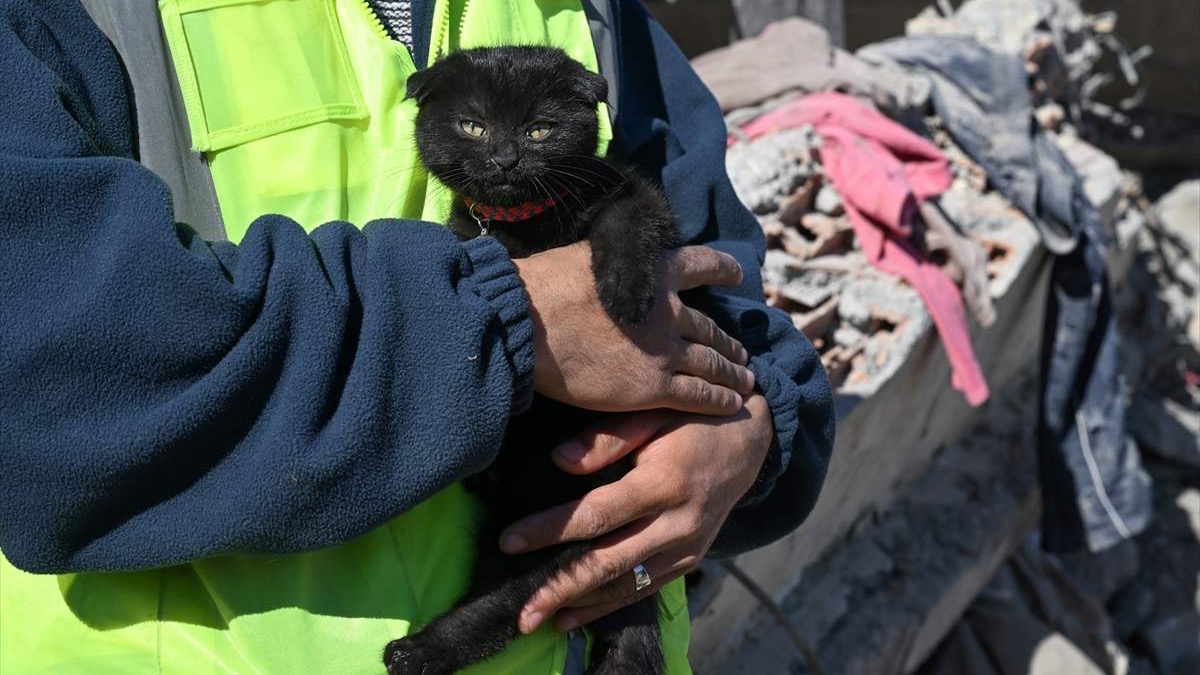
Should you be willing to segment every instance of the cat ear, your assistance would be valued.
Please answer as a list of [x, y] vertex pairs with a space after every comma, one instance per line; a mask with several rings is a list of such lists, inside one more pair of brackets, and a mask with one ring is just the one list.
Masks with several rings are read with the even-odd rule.
[[434, 91], [438, 78], [438, 74], [433, 68], [428, 68], [416, 72], [410, 75], [407, 80], [406, 87], [406, 98], [414, 99], [418, 105], [422, 105]]
[[578, 88], [580, 92], [590, 103], [595, 104], [602, 101], [606, 101], [608, 92], [608, 81], [602, 76], [593, 72], [585, 70], [578, 79]]

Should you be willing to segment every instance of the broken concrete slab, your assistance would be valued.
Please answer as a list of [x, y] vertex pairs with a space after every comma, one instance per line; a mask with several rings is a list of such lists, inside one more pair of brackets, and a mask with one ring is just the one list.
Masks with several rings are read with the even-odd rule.
[[[1036, 475], [1031, 438], [1036, 399], [1028, 395], [1033, 379], [1028, 373], [1022, 382], [990, 403], [980, 423], [939, 454], [926, 471], [899, 486], [892, 501], [859, 523], [852, 535], [834, 546], [820, 561], [808, 567], [799, 583], [783, 596], [782, 605], [801, 634], [819, 648], [820, 669], [829, 674], [897, 673], [910, 671], [937, 643], [1038, 518]], [[697, 674], [805, 672], [800, 656], [783, 651], [782, 629], [769, 617], [758, 612], [747, 621], [728, 650], [693, 660]], [[694, 619], [697, 628], [706, 629], [716, 601]], [[693, 656], [709, 633], [694, 633]]]
[[814, 158], [813, 152], [820, 147], [821, 141], [812, 126], [777, 132], [751, 141], [734, 144], [727, 150], [726, 163], [731, 181], [740, 200], [754, 213], [760, 215], [778, 211], [787, 197], [803, 186], [811, 177], [821, 175], [821, 171]]
[[1200, 263], [1200, 180], [1189, 180], [1181, 183], [1160, 199], [1155, 206], [1159, 216], [1170, 232], [1189, 249], [1192, 259]]

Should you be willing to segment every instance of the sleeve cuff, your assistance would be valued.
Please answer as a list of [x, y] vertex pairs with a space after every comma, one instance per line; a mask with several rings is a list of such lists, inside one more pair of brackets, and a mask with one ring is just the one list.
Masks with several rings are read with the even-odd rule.
[[472, 278], [481, 297], [494, 307], [497, 312], [506, 352], [513, 370], [513, 387], [512, 416], [528, 410], [534, 394], [533, 382], [534, 350], [533, 345], [533, 328], [528, 299], [515, 267], [503, 246], [493, 238], [484, 236], [467, 241], [463, 245], [473, 269]]
[[791, 456], [791, 444], [795, 439], [798, 422], [795, 384], [775, 367], [766, 356], [756, 356], [751, 359], [749, 366], [756, 378], [756, 388], [764, 397], [772, 416], [774, 436], [770, 450], [753, 485], [738, 503], [736, 508], [752, 508], [764, 501], [774, 488], [778, 478], [789, 467]]

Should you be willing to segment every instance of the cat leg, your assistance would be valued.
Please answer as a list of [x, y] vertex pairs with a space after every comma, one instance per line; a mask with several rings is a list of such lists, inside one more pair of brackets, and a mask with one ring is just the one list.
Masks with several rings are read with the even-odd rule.
[[543, 585], [553, 572], [577, 558], [588, 549], [588, 545], [574, 545], [550, 554], [537, 552], [517, 557], [506, 556], [496, 549], [495, 553], [481, 553], [473, 586], [465, 600], [418, 632], [388, 644], [383, 655], [388, 675], [447, 675], [483, 660], [503, 650], [519, 633], [517, 625], [520, 611], [538, 588]]
[[447, 223], [447, 228], [461, 241], [467, 241], [480, 236], [481, 232], [480, 226], [476, 221], [465, 214], [456, 212], [452, 213]]
[[651, 188], [634, 180], [629, 195], [612, 203], [595, 216], [588, 234], [592, 249], [592, 263], [599, 297], [608, 314], [618, 324], [636, 324], [644, 320], [652, 308], [657, 297], [657, 272], [665, 249], [675, 245], [678, 237], [670, 214], [661, 196]]
[[534, 591], [526, 579], [514, 579], [508, 583], [464, 602], [426, 626], [419, 632], [389, 643], [384, 651], [384, 662], [390, 675], [448, 675], [500, 652], [518, 634], [517, 619], [521, 608]]
[[665, 668], [658, 622], [658, 595], [654, 594], [591, 623], [588, 627], [593, 639], [591, 666], [587, 675], [661, 675]]

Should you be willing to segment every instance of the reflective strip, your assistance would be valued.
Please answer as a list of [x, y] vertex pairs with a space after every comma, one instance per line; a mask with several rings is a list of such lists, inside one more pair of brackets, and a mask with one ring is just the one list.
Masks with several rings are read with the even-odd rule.
[[613, 24], [613, 14], [611, 0], [586, 0], [581, 4], [587, 17], [592, 36], [599, 72], [608, 81], [608, 91], [607, 104], [610, 121], [615, 129], [616, 117], [619, 106], [619, 58], [616, 48], [616, 30]]
[[80, 0], [93, 20], [115, 47], [128, 75], [136, 111], [138, 160], [162, 179], [169, 186], [173, 199], [175, 218], [191, 226], [203, 239], [211, 241], [227, 239], [211, 172], [202, 155], [192, 151], [188, 120], [176, 75], [167, 53], [156, 0]]
[[1119, 534], [1126, 540], [1133, 535], [1111, 501], [1108, 495], [1091, 447], [1086, 426], [1078, 411], [1075, 416], [1076, 428], [1092, 482], [1103, 508]]

